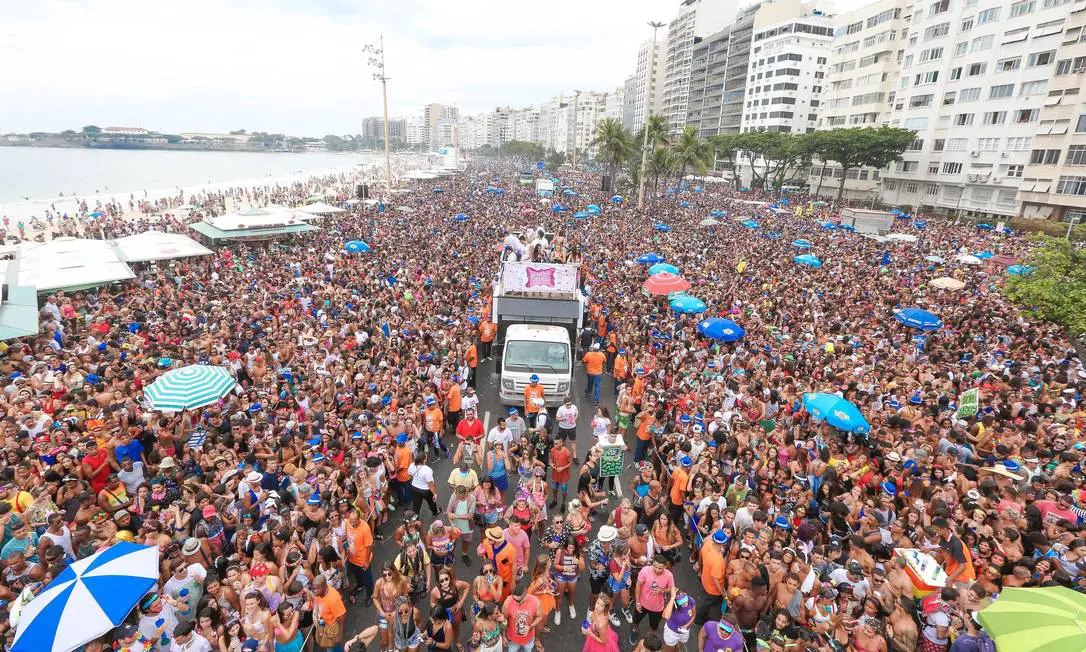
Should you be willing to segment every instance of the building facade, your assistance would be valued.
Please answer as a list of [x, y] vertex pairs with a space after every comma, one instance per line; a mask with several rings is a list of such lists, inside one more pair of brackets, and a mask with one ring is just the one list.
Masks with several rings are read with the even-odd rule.
[[725, 81], [728, 63], [728, 52], [731, 30], [730, 26], [699, 40], [693, 47], [687, 109], [686, 124], [697, 127], [700, 136], [704, 138], [719, 134]]
[[634, 75], [633, 121], [630, 130], [637, 131], [643, 127], [647, 115], [661, 114], [664, 88], [664, 66], [668, 41], [664, 34], [658, 34], [654, 50], [653, 41], [649, 39], [642, 43], [638, 51], [637, 65]]
[[696, 38], [704, 37], [721, 30], [735, 20], [738, 4], [721, 0], [683, 0], [677, 14], [669, 23], [664, 66], [664, 80], [661, 110], [673, 132], [680, 131], [686, 123], [693, 50]]
[[633, 134], [639, 127], [635, 129], [635, 120], [637, 93], [637, 75], [632, 75], [625, 80], [622, 113], [622, 122], [624, 127]]

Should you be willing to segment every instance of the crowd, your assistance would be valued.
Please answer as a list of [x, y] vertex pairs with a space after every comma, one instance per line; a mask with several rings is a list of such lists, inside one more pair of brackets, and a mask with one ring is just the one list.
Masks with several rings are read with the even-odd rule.
[[[583, 195], [556, 198], [572, 210], [559, 215], [511, 182], [511, 171], [478, 168], [396, 199], [407, 211], [366, 209], [286, 243], [221, 247], [212, 257], [144, 268], [129, 284], [46, 297], [40, 337], [0, 343], [4, 449], [0, 464], [0, 597], [9, 607], [39, 591], [68, 564], [124, 539], [160, 548], [161, 579], [121, 626], [86, 646], [87, 650], [208, 652], [330, 650], [530, 652], [575, 641], [587, 652], [639, 650], [974, 652], [987, 640], [974, 616], [1009, 586], [1086, 586], [1083, 365], [1062, 332], [1004, 300], [998, 268], [924, 260], [984, 250], [1020, 257], [1029, 249], [1025, 239], [943, 223], [900, 220], [895, 229], [916, 236], [916, 243], [879, 241], [818, 225], [835, 211], [794, 193], [779, 212], [742, 202], [780, 196], [710, 187], [655, 198], [644, 211], [597, 194], [597, 175], [566, 175]], [[578, 341], [578, 391], [557, 410], [540, 411], [531, 397], [487, 430], [478, 411], [495, 336], [488, 291], [510, 234], [525, 234], [528, 257], [579, 264], [590, 324]], [[238, 391], [202, 409], [173, 414], [145, 410], [141, 392], [165, 370], [192, 364], [223, 365], [237, 377]], [[634, 259], [655, 251], [680, 270], [709, 312], [682, 316], [640, 290], [647, 270]], [[804, 392], [836, 393], [859, 406], [871, 432], [842, 432], [814, 418], [803, 406]], [[921, 601], [898, 548], [929, 552], [949, 575], [946, 588]], [[920, 305], [941, 316], [944, 328], [921, 336], [893, 318], [894, 308]], [[737, 343], [714, 342], [696, 331], [706, 316], [730, 317], [747, 331]], [[617, 480], [600, 476], [600, 444], [627, 446], [629, 466]], [[823, 267], [797, 266], [791, 241], [809, 240]], [[961, 394], [980, 388], [976, 415], [957, 413]], [[933, 288], [928, 281], [949, 274], [966, 284], [958, 291]], [[593, 195], [603, 214], [572, 220]], [[373, 246], [369, 253], [348, 253], [342, 244], [359, 238]], [[698, 225], [713, 210], [725, 215], [714, 228]], [[327, 180], [335, 195], [351, 192], [344, 180]], [[754, 217], [759, 229], [742, 228], [733, 217]]]

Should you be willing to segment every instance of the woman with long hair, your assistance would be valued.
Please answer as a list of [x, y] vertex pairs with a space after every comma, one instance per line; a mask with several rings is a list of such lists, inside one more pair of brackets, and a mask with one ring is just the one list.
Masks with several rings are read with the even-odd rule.
[[432, 610], [446, 610], [452, 628], [453, 638], [459, 648], [460, 626], [464, 619], [462, 607], [469, 594], [470, 586], [467, 582], [457, 579], [450, 568], [441, 568], [437, 574], [437, 584], [430, 592], [430, 605]]
[[537, 638], [545, 633], [549, 633], [550, 629], [546, 626], [547, 618], [557, 605], [557, 586], [551, 572], [551, 561], [549, 555], [543, 554], [536, 557], [528, 589], [528, 593], [537, 597], [539, 604], [540, 623], [537, 627]]
[[381, 576], [376, 581], [374, 589], [373, 600], [377, 613], [377, 623], [382, 651], [392, 648], [392, 632], [390, 628], [391, 619], [398, 599], [409, 595], [410, 589], [408, 582], [392, 563], [387, 563], [383, 566]]
[[582, 652], [619, 652], [618, 637], [617, 633], [612, 627], [609, 618], [611, 602], [610, 596], [601, 593], [597, 598], [592, 610], [581, 624], [581, 630], [586, 638]]
[[555, 598], [554, 625], [561, 625], [561, 611], [560, 598], [564, 595], [567, 600], [570, 619], [576, 619], [575, 597], [578, 578], [584, 571], [585, 565], [579, 544], [571, 537], [564, 546], [556, 550], [552, 567], [555, 584]]

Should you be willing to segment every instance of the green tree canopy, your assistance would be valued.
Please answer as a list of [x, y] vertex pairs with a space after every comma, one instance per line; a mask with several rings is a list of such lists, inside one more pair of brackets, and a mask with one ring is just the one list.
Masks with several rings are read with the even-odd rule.
[[545, 154], [543, 159], [547, 168], [555, 170], [566, 162], [566, 157], [564, 153], [560, 153], [551, 147]]
[[544, 148], [540, 144], [524, 141], [516, 140], [512, 140], [501, 144], [500, 149], [501, 156], [508, 156], [518, 163], [522, 165], [542, 159], [544, 154]]
[[598, 147], [598, 159], [609, 167], [613, 179], [617, 180], [620, 168], [631, 156], [635, 150], [631, 136], [619, 120], [614, 118], [607, 118], [597, 123], [593, 140], [590, 145]]
[[701, 139], [696, 127], [687, 125], [683, 130], [678, 138], [672, 145], [672, 151], [679, 171], [677, 183], [681, 183], [687, 169], [690, 168], [703, 175], [713, 164], [713, 148], [708, 142]]
[[1042, 316], [1064, 326], [1075, 336], [1086, 333], [1086, 251], [1075, 247], [1069, 240], [1048, 236], [1040, 236], [1041, 244], [1029, 254], [1023, 263], [1033, 268], [1029, 274], [1008, 277], [1005, 287], [1006, 295], [1026, 309], [1039, 311]]
[[843, 168], [835, 201], [839, 202], [843, 194], [847, 172], [854, 168], [868, 166], [880, 169], [887, 167], [891, 163], [901, 159], [901, 155], [915, 139], [916, 132], [912, 130], [884, 126], [879, 128], [865, 127], [847, 128], [816, 132], [813, 146], [816, 155], [823, 160], [835, 161]]
[[87, 125], [82, 128], [82, 134], [99, 134], [102, 130], [98, 127], [94, 125]]

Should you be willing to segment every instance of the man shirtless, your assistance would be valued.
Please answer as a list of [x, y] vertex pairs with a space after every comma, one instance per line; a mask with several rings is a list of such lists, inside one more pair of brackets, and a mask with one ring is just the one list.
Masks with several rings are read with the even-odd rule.
[[914, 587], [912, 582], [905, 570], [906, 562], [904, 558], [896, 554], [888, 569], [887, 582], [891, 591], [897, 599], [912, 596]]
[[890, 649], [894, 652], [915, 652], [918, 635], [917, 627], [912, 615], [913, 609], [913, 602], [910, 598], [902, 596], [895, 601], [895, 608], [888, 618], [892, 645]]
[[738, 623], [744, 634], [751, 633], [756, 626], [761, 616], [765, 611], [769, 601], [769, 595], [767, 589], [767, 584], [762, 577], [758, 576], [751, 580], [749, 589], [743, 590], [733, 601], [734, 613]]

